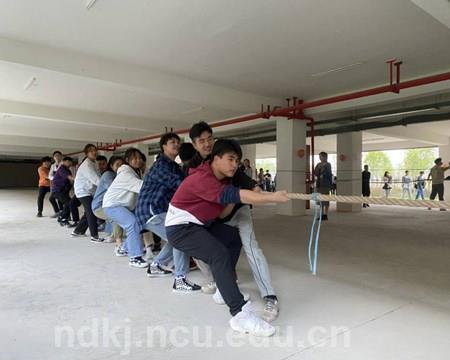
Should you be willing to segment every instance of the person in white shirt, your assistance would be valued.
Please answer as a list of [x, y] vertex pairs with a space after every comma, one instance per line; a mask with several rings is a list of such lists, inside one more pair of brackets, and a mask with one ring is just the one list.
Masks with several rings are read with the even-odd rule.
[[409, 171], [407, 170], [406, 169], [405, 174], [402, 178], [402, 198], [403, 200], [406, 196], [407, 194], [409, 200], [410, 198], [411, 200], [412, 183], [412, 179], [409, 175]]
[[143, 258], [143, 242], [139, 227], [134, 212], [137, 201], [137, 197], [141, 189], [143, 182], [140, 169], [143, 163], [142, 153], [136, 148], [129, 148], [125, 154], [125, 164], [119, 167], [115, 178], [105, 194], [103, 200], [103, 208], [106, 216], [117, 224], [126, 231], [127, 237], [122, 250], [128, 254], [129, 260], [129, 265], [133, 267], [144, 268], [148, 267], [148, 263]]
[[[57, 171], [61, 165], [62, 163], [62, 155], [61, 151], [57, 150], [55, 151], [54, 151], [52, 156], [55, 162], [51, 165], [48, 178], [51, 182], [52, 181]], [[51, 191], [51, 196], [50, 194], [49, 200], [53, 207], [55, 213], [50, 217], [55, 218], [57, 218], [62, 210], [63, 210], [63, 204], [55, 198], [55, 193]]]
[[84, 214], [73, 231], [71, 235], [75, 237], [84, 236], [88, 227], [89, 229], [92, 242], [101, 242], [105, 239], [99, 238], [98, 231], [97, 219], [92, 210], [92, 200], [100, 180], [100, 175], [96, 165], [97, 147], [92, 144], [87, 144], [84, 149], [86, 157], [79, 167], [74, 182], [74, 194], [84, 207]]

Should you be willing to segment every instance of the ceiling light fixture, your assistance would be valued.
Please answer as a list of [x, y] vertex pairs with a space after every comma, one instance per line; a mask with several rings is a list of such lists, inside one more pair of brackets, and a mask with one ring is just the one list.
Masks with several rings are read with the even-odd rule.
[[367, 62], [363, 61], [359, 61], [361, 62], [356, 62], [348, 65], [332, 69], [321, 72], [315, 73], [310, 76], [314, 77], [319, 77], [334, 73], [348, 70], [352, 69], [358, 66], [364, 65]]
[[24, 91], [25, 91], [29, 90], [32, 86], [36, 85], [37, 78], [33, 76], [25, 85], [24, 87]]
[[93, 7], [97, 0], [87, 0], [86, 5], [86, 9], [89, 10]]
[[391, 114], [378, 115], [363, 117], [357, 118], [360, 120], [371, 120], [384, 118], [388, 117], [392, 117], [406, 115], [414, 114], [424, 112], [432, 111], [437, 109], [433, 107], [422, 109], [417, 110], [413, 110], [400, 112], [390, 113]]

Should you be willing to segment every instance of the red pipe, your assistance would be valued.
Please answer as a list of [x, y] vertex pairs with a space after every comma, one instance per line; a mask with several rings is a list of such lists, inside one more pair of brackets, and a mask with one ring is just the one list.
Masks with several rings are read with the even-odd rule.
[[[297, 112], [305, 109], [322, 106], [379, 94], [391, 92], [396, 92], [404, 89], [450, 80], [450, 72], [444, 73], [416, 79], [411, 80], [396, 84], [382, 86], [328, 98], [302, 103], [282, 109], [275, 108], [271, 111], [262, 112], [233, 119], [225, 120], [210, 124], [211, 127], [218, 127], [254, 120], [261, 118], [269, 118], [272, 116], [290, 117]], [[131, 144], [155, 139], [159, 138], [162, 134], [154, 135], [137, 139], [126, 141], [119, 144], [112, 144], [118, 146]], [[178, 133], [185, 133], [189, 132], [189, 129], [174, 130]], [[66, 155], [74, 155], [82, 152], [76, 152]], [[99, 150], [108, 150], [106, 149], [100, 148]]]

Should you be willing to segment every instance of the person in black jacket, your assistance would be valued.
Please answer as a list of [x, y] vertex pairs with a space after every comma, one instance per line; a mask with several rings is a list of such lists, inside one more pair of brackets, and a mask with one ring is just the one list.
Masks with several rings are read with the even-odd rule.
[[[371, 172], [370, 174], [368, 165], [364, 165], [364, 170], [362, 173], [362, 195], [365, 197], [370, 197], [370, 192], [371, 194], [370, 188], [370, 184]], [[369, 207], [369, 204], [363, 203], [363, 206], [364, 208]]]

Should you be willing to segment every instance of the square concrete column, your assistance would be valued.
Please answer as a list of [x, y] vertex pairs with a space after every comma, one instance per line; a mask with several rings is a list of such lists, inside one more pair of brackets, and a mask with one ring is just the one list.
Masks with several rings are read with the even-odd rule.
[[[362, 132], [353, 132], [347, 133], [337, 134], [337, 195], [352, 195], [361, 196], [362, 192], [362, 177], [361, 173], [362, 155]], [[347, 212], [356, 212], [361, 211], [361, 204], [353, 204], [341, 203], [337, 202], [337, 210]]]
[[[276, 118], [277, 128], [276, 132], [277, 144], [277, 166], [276, 185], [278, 190], [287, 190], [288, 192], [301, 193], [305, 193], [306, 139], [306, 122], [301, 120], [289, 120], [285, 118]], [[284, 215], [288, 215], [292, 216], [305, 214], [305, 201], [294, 200], [284, 204], [277, 204], [277, 214]]]
[[443, 145], [439, 146], [439, 157], [441, 157], [443, 162], [445, 163], [450, 162], [450, 145]]

